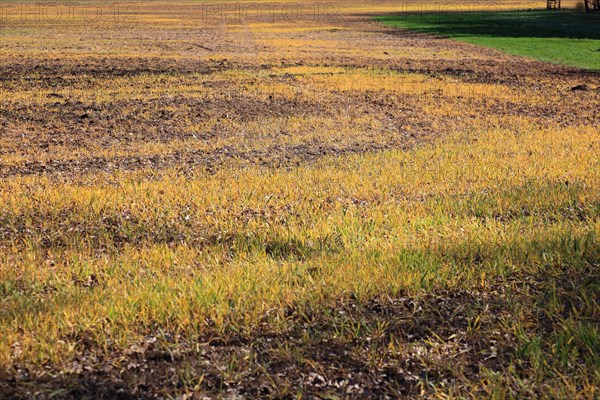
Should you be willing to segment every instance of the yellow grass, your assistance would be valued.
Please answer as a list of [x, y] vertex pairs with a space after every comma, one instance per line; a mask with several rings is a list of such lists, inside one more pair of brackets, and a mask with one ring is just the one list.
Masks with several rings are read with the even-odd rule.
[[[597, 217], [600, 188], [600, 137], [590, 128], [543, 131], [525, 127], [519, 132], [493, 130], [474, 137], [460, 135], [410, 151], [346, 157], [288, 171], [255, 168], [222, 170], [213, 175], [200, 175], [187, 179], [170, 172], [144, 172], [86, 178], [86, 184], [56, 184], [42, 177], [5, 180], [0, 200], [3, 217], [24, 226], [15, 241], [4, 246], [0, 276], [7, 294], [3, 306], [1, 361], [5, 366], [18, 361], [63, 362], [76, 354], [76, 346], [63, 338], [87, 334], [100, 343], [113, 342], [125, 347], [153, 325], [178, 332], [201, 332], [209, 319], [220, 329], [231, 323], [251, 330], [269, 312], [293, 304], [324, 304], [345, 291], [367, 298], [378, 292], [416, 291], [439, 286], [452, 287], [478, 282], [483, 273], [490, 281], [514, 268], [537, 268], [524, 254], [503, 265], [471, 265], [443, 259], [444, 252], [462, 246], [525, 246], [530, 241], [569, 235], [599, 234]], [[423, 282], [423, 270], [397, 257], [405, 252], [441, 254], [433, 273]], [[282, 255], [283, 259], [265, 254], [265, 245], [275, 241], [298, 244], [307, 254]], [[545, 220], [555, 212], [566, 212], [573, 203], [594, 219], [589, 222], [559, 218], [552, 223]], [[116, 219], [120, 233], [134, 241], [115, 248], [114, 238], [102, 220]], [[189, 243], [161, 243], [166, 230], [186, 236]], [[530, 216], [501, 221], [499, 216], [523, 209], [529, 210]], [[97, 277], [99, 287], [81, 287], [77, 281]], [[47, 247], [45, 240], [62, 245]]]

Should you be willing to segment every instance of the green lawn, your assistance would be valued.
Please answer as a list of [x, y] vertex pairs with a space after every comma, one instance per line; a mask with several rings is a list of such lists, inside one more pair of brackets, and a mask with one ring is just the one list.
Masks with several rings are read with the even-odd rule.
[[530, 11], [483, 13], [429, 13], [382, 16], [375, 18], [380, 22], [400, 28], [431, 34], [446, 36], [461, 41], [498, 49], [510, 54], [528, 57], [549, 62], [565, 64], [593, 70], [600, 70], [600, 16], [579, 14], [569, 11], [539, 11]]

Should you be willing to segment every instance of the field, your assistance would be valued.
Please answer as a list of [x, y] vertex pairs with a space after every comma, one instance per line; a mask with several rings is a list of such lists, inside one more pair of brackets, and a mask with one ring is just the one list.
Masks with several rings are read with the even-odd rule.
[[392, 1], [368, 3], [341, 2], [315, 9], [313, 3], [297, 3], [293, 19], [283, 2], [270, 12], [238, 11], [239, 3], [228, 2], [225, 10], [200, 2], [148, 2], [116, 12], [60, 14], [60, 20], [37, 20], [3, 4], [0, 29], [0, 398], [179, 398], [540, 398], [595, 399], [600, 395], [600, 130], [600, 71], [540, 61], [422, 32], [400, 30], [373, 19], [397, 12]]

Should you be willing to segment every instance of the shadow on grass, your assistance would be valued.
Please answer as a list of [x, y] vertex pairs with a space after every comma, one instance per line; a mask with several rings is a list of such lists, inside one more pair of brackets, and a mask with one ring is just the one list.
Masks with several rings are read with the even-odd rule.
[[424, 33], [456, 37], [483, 36], [513, 38], [553, 38], [576, 39], [589, 39], [600, 40], [600, 15], [584, 15], [568, 11], [555, 12], [541, 11], [519, 11], [517, 12], [473, 12], [467, 13], [447, 12], [389, 15], [377, 17], [378, 21], [406, 28]]
[[567, 65], [590, 70], [600, 70], [600, 17], [596, 15], [584, 15], [566, 11], [561, 12], [537, 11], [515, 11], [511, 12], [435, 13], [404, 14], [379, 16], [374, 19], [387, 25], [416, 32], [449, 38], [468, 43], [500, 50], [508, 54], [531, 58], [551, 63]]
[[[141, 344], [137, 352], [107, 354], [84, 340], [77, 343], [79, 356], [68, 371], [45, 364], [43, 373], [22, 367], [0, 372], [0, 398], [130, 399], [178, 396], [191, 392], [220, 398], [225, 393], [254, 398], [295, 398], [299, 393], [311, 397], [344, 397], [375, 398], [408, 396], [412, 398], [423, 397], [437, 390], [449, 390], [455, 394], [484, 393], [482, 384], [492, 372], [509, 383], [505, 398], [572, 398], [570, 389], [591, 378], [586, 374], [598, 364], [597, 350], [600, 343], [597, 327], [598, 304], [596, 299], [600, 254], [595, 235], [565, 235], [549, 241], [532, 242], [526, 247], [539, 257], [530, 264], [546, 263], [543, 267], [515, 271], [502, 278], [494, 279], [481, 286], [435, 290], [415, 296], [408, 293], [383, 294], [361, 302], [351, 295], [342, 297], [335, 302], [307, 307], [290, 307], [280, 316], [289, 320], [289, 327], [283, 331], [274, 328], [267, 320], [247, 332], [240, 328], [189, 338], [176, 344], [151, 341]], [[508, 244], [494, 250], [520, 259], [524, 256]], [[459, 248], [437, 254], [459, 258], [466, 249]], [[567, 377], [567, 384], [555, 386], [557, 376]], [[483, 254], [487, 262], [493, 262], [494, 254]], [[505, 390], [501, 381], [492, 392]], [[535, 384], [517, 385], [521, 380], [530, 382], [535, 378]]]

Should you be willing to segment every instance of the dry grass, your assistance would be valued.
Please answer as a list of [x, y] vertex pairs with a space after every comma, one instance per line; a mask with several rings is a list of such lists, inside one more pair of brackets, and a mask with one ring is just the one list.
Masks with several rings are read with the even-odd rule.
[[[176, 396], [333, 397], [515, 397], [595, 398], [599, 384], [598, 287], [600, 208], [599, 74], [521, 60], [469, 45], [393, 31], [344, 12], [334, 21], [229, 25], [202, 29], [165, 18], [165, 4], [151, 3], [133, 29], [73, 27], [61, 36], [45, 36], [56, 28], [35, 26], [4, 31], [0, 80], [0, 395], [19, 397], [123, 397]], [[570, 90], [584, 80], [589, 90]], [[352, 13], [385, 11], [373, 6]]]

